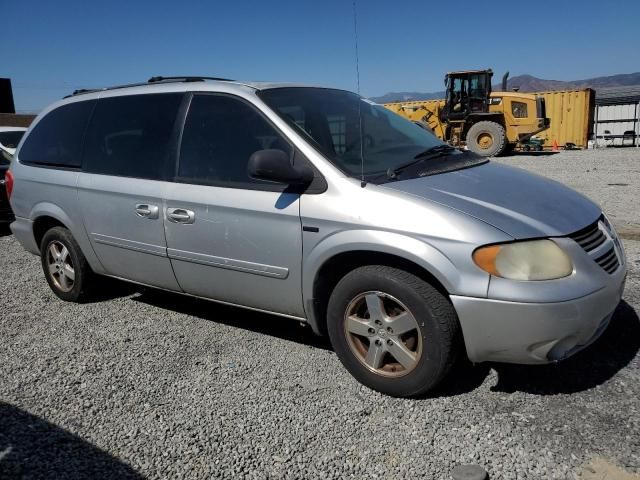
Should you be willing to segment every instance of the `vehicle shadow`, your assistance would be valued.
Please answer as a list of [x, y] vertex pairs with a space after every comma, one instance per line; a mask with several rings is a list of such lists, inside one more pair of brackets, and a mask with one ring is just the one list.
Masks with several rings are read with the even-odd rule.
[[550, 151], [546, 150], [548, 151], [515, 151], [505, 155], [506, 157], [511, 156], [516, 156], [514, 157], [521, 156], [552, 156], [560, 153], [560, 151]]
[[36, 416], [30, 414], [8, 403], [0, 402], [0, 479], [32, 478], [37, 479], [62, 478], [85, 479], [143, 479], [144, 477], [127, 464], [69, 432]]
[[165, 309], [233, 327], [259, 333], [325, 350], [333, 350], [327, 337], [316, 336], [309, 326], [301, 324], [295, 320], [241, 308], [229, 306], [210, 301], [168, 292], [152, 289], [141, 289], [139, 295], [133, 296], [132, 300]]
[[144, 287], [118, 279], [102, 276], [98, 277], [98, 278], [98, 286], [93, 290], [87, 300], [84, 300], [83, 303], [98, 303], [124, 297], [130, 296], [136, 293], [144, 290]]
[[[633, 360], [640, 349], [640, 320], [634, 308], [622, 300], [613, 315], [608, 327], [599, 339], [586, 349], [559, 363], [546, 365], [520, 365], [496, 363], [471, 364], [463, 354], [455, 365], [451, 373], [436, 390], [430, 393], [428, 397], [454, 396], [469, 393], [480, 387], [493, 369], [497, 372], [498, 380], [492, 391], [511, 393], [518, 391], [541, 395], [552, 395], [562, 393], [572, 393], [591, 389], [609, 380]], [[235, 307], [228, 306], [205, 300], [157, 290], [138, 287], [139, 291], [132, 300], [210, 321], [326, 350], [332, 350], [329, 338], [316, 336], [308, 326], [303, 326], [294, 320]]]
[[499, 377], [496, 385], [491, 387], [491, 391], [510, 393], [517, 391], [540, 395], [549, 395], [573, 393], [591, 389], [609, 380], [634, 359], [640, 347], [640, 320], [634, 308], [622, 300], [616, 310], [607, 329], [597, 341], [586, 349], [559, 363], [546, 365], [522, 365], [490, 363], [473, 366], [468, 361], [460, 361], [448, 379], [444, 382], [432, 396], [451, 396], [471, 392], [482, 384], [493, 368]]

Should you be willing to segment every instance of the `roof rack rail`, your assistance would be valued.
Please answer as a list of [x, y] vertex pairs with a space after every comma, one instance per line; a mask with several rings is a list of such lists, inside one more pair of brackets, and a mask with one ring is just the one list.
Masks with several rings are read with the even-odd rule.
[[97, 88], [95, 89], [77, 89], [73, 91], [72, 95], [77, 95], [82, 94], [95, 92], [100, 90], [102, 89]]
[[197, 76], [154, 76], [149, 79], [147, 83], [171, 82], [174, 81], [178, 82], [182, 81], [187, 82], [194, 82], [207, 80], [224, 81], [234, 81], [226, 78], [217, 77]]
[[96, 91], [100, 91], [102, 89], [76, 89], [70, 94], [63, 97], [64, 99], [72, 97], [78, 95], [96, 92]]
[[167, 77], [159, 76], [155, 76], [150, 78], [147, 82], [141, 83], [136, 83], [120, 85], [110, 87], [90, 89], [80, 89], [74, 90], [72, 94], [64, 97], [65, 99], [73, 96], [103, 91], [113, 90], [117, 89], [140, 86], [144, 86], [153, 83], [188, 82], [195, 82], [207, 80], [226, 81], [234, 81], [229, 79], [214, 77], [184, 76], [180, 77], [176, 76]]
[[92, 89], [80, 89], [74, 90], [74, 92], [70, 95], [65, 96], [64, 98], [72, 97], [73, 96], [91, 93], [118, 89], [139, 86], [143, 86], [147, 85], [146, 81], [145, 83], [137, 83], [120, 85], [109, 87], [98, 88]]

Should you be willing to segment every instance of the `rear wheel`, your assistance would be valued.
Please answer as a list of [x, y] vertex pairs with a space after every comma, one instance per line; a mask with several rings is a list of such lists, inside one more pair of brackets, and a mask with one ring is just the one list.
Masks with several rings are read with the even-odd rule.
[[50, 287], [57, 296], [66, 301], [81, 302], [89, 298], [89, 292], [94, 279], [94, 274], [76, 241], [69, 230], [63, 227], [54, 227], [46, 232], [41, 242], [41, 262], [45, 277]]
[[385, 266], [364, 266], [356, 269], [346, 275], [336, 286], [330, 298], [327, 312], [328, 329], [333, 347], [342, 363], [356, 379], [365, 385], [386, 394], [403, 397], [416, 396], [434, 388], [447, 373], [456, 358], [458, 347], [458, 322], [454, 309], [443, 294], [421, 279], [405, 271]]
[[472, 125], [467, 134], [466, 139], [467, 147], [475, 153], [486, 157], [498, 155], [503, 152], [507, 144], [505, 130], [503, 126], [495, 122], [489, 121], [481, 121]]

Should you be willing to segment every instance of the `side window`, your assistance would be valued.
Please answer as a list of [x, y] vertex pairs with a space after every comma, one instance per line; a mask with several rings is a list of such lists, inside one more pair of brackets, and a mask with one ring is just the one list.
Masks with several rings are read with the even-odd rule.
[[178, 172], [179, 180], [186, 183], [209, 184], [232, 187], [245, 187], [249, 184], [272, 185], [249, 177], [247, 170], [248, 159], [256, 151], [264, 149], [281, 149], [291, 156], [292, 148], [267, 120], [254, 108], [245, 102], [229, 96], [221, 95], [194, 95], [186, 120], [181, 143]]
[[90, 173], [96, 173], [156, 180], [166, 180], [172, 176], [175, 163], [174, 148], [174, 127], [178, 111], [183, 97], [182, 93], [170, 93], [166, 94], [149, 94], [103, 98], [98, 101], [87, 132], [84, 151], [84, 170]]
[[528, 115], [528, 110], [527, 105], [526, 103], [514, 101], [513, 103], [512, 101], [512, 113], [515, 118], [526, 118]]
[[81, 166], [82, 140], [88, 120], [96, 101], [84, 101], [64, 105], [53, 110], [38, 122], [25, 141], [19, 153], [20, 162], [55, 167], [66, 167], [77, 168]]

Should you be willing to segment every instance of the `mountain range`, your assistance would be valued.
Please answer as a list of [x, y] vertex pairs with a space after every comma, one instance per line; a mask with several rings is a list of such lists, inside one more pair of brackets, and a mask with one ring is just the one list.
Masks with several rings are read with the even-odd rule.
[[[538, 78], [528, 74], [519, 75], [508, 79], [508, 90], [518, 87], [521, 92], [533, 92], [582, 88], [592, 88], [597, 89], [601, 88], [625, 86], [640, 85], [640, 72], [634, 73], [613, 75], [580, 80], [569, 81], [549, 80]], [[372, 97], [371, 100], [380, 103], [384, 103], [398, 101], [405, 101], [435, 99], [444, 98], [446, 92], [442, 91], [428, 93], [416, 92], [391, 92], [378, 97]], [[501, 86], [499, 83], [492, 86], [494, 91], [501, 90]]]

